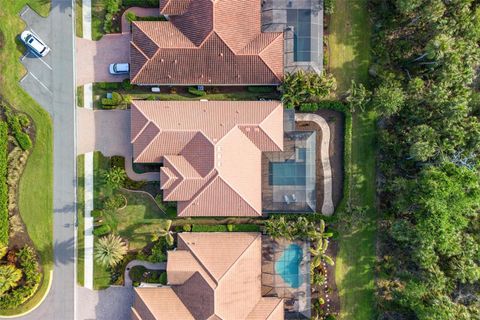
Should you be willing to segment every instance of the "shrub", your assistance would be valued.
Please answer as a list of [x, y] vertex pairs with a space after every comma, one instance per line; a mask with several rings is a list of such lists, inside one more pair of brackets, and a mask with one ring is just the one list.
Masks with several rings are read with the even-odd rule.
[[325, 320], [336, 320], [337, 318], [333, 315], [330, 314], [326, 316]]
[[130, 279], [135, 282], [141, 282], [143, 278], [143, 274], [148, 270], [143, 266], [135, 266], [131, 268], [129, 272]]
[[112, 98], [102, 98], [102, 105], [108, 109], [110, 109], [109, 107], [117, 106], [119, 105], [123, 102], [123, 98], [120, 93], [117, 92], [113, 92], [112, 94]]
[[111, 159], [111, 165], [112, 167], [125, 168], [125, 158], [121, 156], [112, 156]]
[[107, 210], [115, 210], [124, 207], [126, 204], [126, 199], [123, 195], [119, 194], [115, 194], [107, 198], [104, 203], [104, 208]]
[[237, 225], [232, 225], [232, 230], [228, 230], [230, 231], [237, 232], [260, 232], [260, 227], [259, 225], [251, 224], [235, 224]]
[[93, 235], [96, 236], [102, 236], [108, 234], [106, 233], [110, 233], [111, 229], [109, 225], [105, 224], [98, 226], [94, 228]]
[[199, 225], [193, 224], [192, 227], [192, 232], [227, 232], [227, 226], [225, 225]]
[[41, 278], [41, 273], [40, 273], [36, 255], [33, 249], [27, 246], [18, 251], [17, 257], [20, 267], [24, 275], [23, 283], [18, 287], [0, 296], [0, 310], [14, 309], [29, 299], [37, 291]]
[[205, 96], [206, 94], [206, 92], [202, 90], [199, 90], [194, 87], [189, 87], [188, 90], [189, 93], [195, 96], [200, 96], [198, 97]]
[[166, 245], [164, 241], [158, 241], [152, 248], [150, 256], [148, 257], [148, 261], [153, 263], [164, 262], [167, 260], [166, 251]]
[[190, 232], [192, 230], [192, 226], [190, 224], [186, 224], [185, 226], [184, 224], [182, 228], [184, 232]]
[[232, 232], [233, 231], [233, 227], [235, 227], [231, 224], [227, 224], [227, 228], [228, 232]]
[[333, 0], [324, 0], [323, 5], [324, 3], [324, 13], [327, 15], [332, 15], [334, 13], [335, 5], [335, 1]]
[[124, 90], [132, 90], [134, 87], [133, 83], [132, 85], [129, 79], [125, 79], [124, 81], [123, 79], [122, 86]]
[[148, 95], [150, 96], [147, 96], [146, 100], [149, 101], [155, 101], [156, 99], [157, 98], [153, 95]]
[[159, 283], [163, 284], [161, 285], [166, 285], [167, 283], [167, 274], [166, 272], [162, 272], [159, 278]]
[[7, 175], [7, 154], [8, 134], [8, 130], [6, 122], [0, 122], [0, 246], [6, 246], [8, 243], [9, 217], [8, 210], [8, 198]]
[[23, 128], [25, 128], [29, 126], [30, 125], [30, 121], [29, 117], [25, 114], [21, 113], [23, 114], [18, 114], [17, 117], [18, 121]]
[[125, 7], [145, 7], [158, 8], [159, 6], [159, 0], [123, 0], [121, 4]]
[[31, 148], [32, 147], [32, 143], [30, 138], [29, 135], [23, 132], [19, 132], [15, 134], [15, 136], [19, 145], [23, 150], [27, 150]]
[[99, 218], [103, 216], [103, 211], [101, 210], [92, 210], [91, 212], [91, 216], [94, 218]]
[[247, 86], [247, 91], [254, 93], [273, 93], [276, 89], [275, 87], [271, 86], [249, 86], [248, 88]]
[[132, 22], [136, 20], [137, 18], [136, 14], [134, 12], [130, 11], [128, 12], [127, 12], [125, 16], [127, 21], [131, 23]]
[[119, 0], [106, 0], [106, 4], [105, 9], [106, 7], [106, 13], [104, 23], [104, 33], [108, 33], [112, 32], [112, 22], [114, 18], [114, 17], [120, 10], [121, 2], [123, 1]]
[[5, 256], [8, 250], [8, 246], [3, 244], [0, 244], [0, 260]]
[[114, 90], [119, 89], [121, 84], [116, 82], [100, 82], [96, 84], [102, 89], [107, 90]]
[[318, 109], [318, 104], [314, 103], [305, 103], [300, 106], [300, 111], [303, 112], [316, 112]]
[[124, 169], [122, 168], [117, 167], [113, 167], [109, 170], [103, 172], [102, 177], [104, 182], [106, 186], [114, 190], [121, 188], [124, 184], [127, 179], [126, 173]]

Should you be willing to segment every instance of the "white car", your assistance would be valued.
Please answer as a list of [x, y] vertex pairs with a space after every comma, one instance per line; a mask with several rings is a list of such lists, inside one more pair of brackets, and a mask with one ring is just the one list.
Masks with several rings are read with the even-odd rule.
[[50, 48], [45, 44], [35, 35], [31, 32], [27, 30], [23, 31], [20, 37], [21, 39], [29, 49], [33, 51], [36, 55], [38, 55], [42, 57], [46, 56], [50, 51]]
[[128, 74], [129, 72], [129, 64], [127, 63], [117, 63], [113, 64], [110, 64], [109, 69], [110, 74], [116, 75], [117, 74]]

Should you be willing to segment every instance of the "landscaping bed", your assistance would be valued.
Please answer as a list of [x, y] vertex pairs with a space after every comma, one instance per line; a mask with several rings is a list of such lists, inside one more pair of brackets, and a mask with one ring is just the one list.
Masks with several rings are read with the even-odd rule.
[[133, 286], [137, 286], [141, 283], [156, 283], [164, 285], [168, 284], [167, 283], [167, 272], [160, 270], [150, 270], [143, 266], [133, 266], [129, 271], [129, 276], [133, 283]]
[[[204, 99], [209, 100], [222, 100], [243, 101], [262, 100], [279, 100], [280, 96], [275, 87], [205, 87], [205, 91], [199, 91], [195, 88], [191, 87], [176, 87], [160, 86], [160, 93], [152, 93], [149, 87], [131, 85], [128, 80], [121, 83], [93, 83], [93, 103], [95, 109], [127, 109], [131, 100], [148, 100], [153, 101], [157, 100], [166, 101], [192, 101]], [[112, 94], [111, 100], [107, 99], [107, 92]]]

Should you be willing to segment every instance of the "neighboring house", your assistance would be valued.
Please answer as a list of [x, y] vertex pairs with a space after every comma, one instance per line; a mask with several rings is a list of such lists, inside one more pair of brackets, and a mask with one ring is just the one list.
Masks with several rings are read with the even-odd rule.
[[133, 101], [131, 111], [131, 141], [133, 145], [133, 161], [137, 163], [163, 163], [160, 172], [160, 183], [164, 201], [177, 201], [178, 216], [262, 216], [262, 152], [283, 151], [284, 137], [284, 110], [280, 101]]
[[262, 15], [261, 0], [160, 0], [160, 13], [168, 18], [168, 21], [137, 21], [132, 23], [131, 57], [130, 61], [131, 67], [130, 76], [132, 84], [149, 85], [280, 85], [284, 72], [284, 41], [283, 32], [262, 32]]
[[261, 288], [262, 259], [261, 238], [260, 233], [179, 233], [177, 250], [168, 252], [167, 274], [168, 280], [168, 286], [156, 287], [140, 287], [135, 289], [135, 300], [132, 310], [132, 319], [137, 320], [155, 319], [160, 320], [182, 319], [213, 320], [284, 320], [284, 305], [283, 300], [276, 297], [262, 297]]

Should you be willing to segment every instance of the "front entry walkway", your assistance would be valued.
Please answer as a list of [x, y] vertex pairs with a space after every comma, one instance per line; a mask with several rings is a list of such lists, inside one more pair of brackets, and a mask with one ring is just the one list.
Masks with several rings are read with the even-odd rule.
[[95, 151], [100, 151], [103, 155], [108, 157], [117, 155], [125, 157], [125, 163], [127, 175], [133, 180], [157, 181], [160, 179], [159, 172], [153, 172], [141, 174], [135, 173], [132, 168], [133, 148], [130, 139], [130, 110], [89, 110], [85, 108], [77, 108], [77, 135], [78, 139], [77, 146], [77, 154], [83, 154]]

